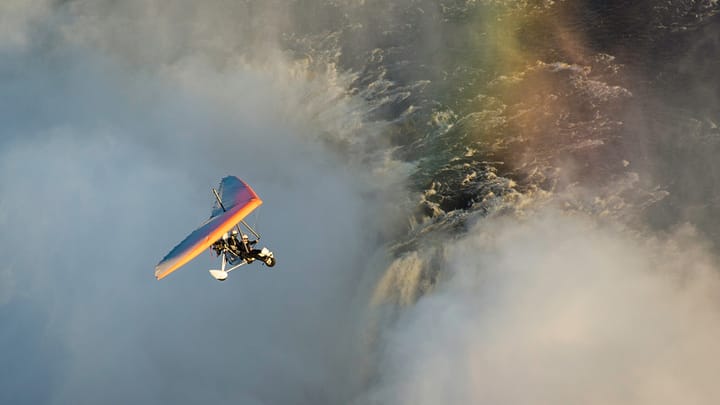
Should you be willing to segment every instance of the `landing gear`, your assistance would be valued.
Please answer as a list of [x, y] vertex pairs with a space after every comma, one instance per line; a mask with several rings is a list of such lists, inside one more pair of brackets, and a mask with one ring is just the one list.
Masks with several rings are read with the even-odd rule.
[[[254, 251], [254, 257], [248, 257], [244, 259], [237, 255], [233, 252], [226, 248], [220, 251], [220, 256], [222, 256], [221, 269], [214, 269], [208, 270], [212, 277], [219, 281], [223, 281], [227, 279], [229, 272], [234, 270], [244, 265], [251, 263], [257, 259], [269, 267], [275, 266], [276, 262], [272, 252], [265, 248], [259, 251]], [[228, 264], [233, 267], [225, 268]], [[239, 259], [239, 264], [232, 265], [238, 261]]]
[[214, 269], [208, 270], [212, 277], [219, 281], [223, 281], [227, 278], [230, 271], [234, 270], [243, 265], [247, 263], [244, 260], [239, 264], [229, 268], [230, 269], [225, 269], [229, 261], [232, 265], [238, 257], [233, 255], [233, 257], [228, 261], [228, 252], [224, 249], [220, 254], [222, 257], [221, 266], [221, 270]]

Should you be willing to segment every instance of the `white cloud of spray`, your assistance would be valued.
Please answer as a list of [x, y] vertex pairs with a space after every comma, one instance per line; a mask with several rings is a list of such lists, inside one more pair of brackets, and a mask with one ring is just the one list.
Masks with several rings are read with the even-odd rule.
[[418, 404], [457, 403], [490, 404], [605, 404], [706, 404], [718, 402], [720, 395], [715, 379], [720, 371], [720, 352], [716, 346], [720, 338], [720, 281], [716, 257], [688, 225], [663, 238], [637, 238], [616, 227], [600, 226], [589, 219], [553, 211], [523, 220], [500, 218], [479, 221], [467, 236], [445, 248], [443, 280], [432, 293], [421, 298], [414, 307], [407, 309], [393, 328], [384, 335], [385, 346], [378, 385], [365, 401], [371, 403]]
[[50, 12], [49, 1], [45, 0], [7, 0], [0, 3], [0, 51], [6, 49], [21, 48], [27, 46], [31, 40], [29, 37], [32, 25], [39, 23], [47, 19]]
[[[109, 3], [97, 7], [72, 1], [69, 7], [57, 7], [40, 30], [29, 24], [18, 28], [29, 41], [7, 49], [0, 65], [3, 90], [0, 135], [0, 256], [5, 260], [0, 271], [0, 364], [0, 403], [341, 403], [356, 391], [358, 311], [354, 301], [368, 255], [383, 227], [375, 219], [389, 201], [377, 194], [381, 182], [321, 144], [319, 134], [335, 134], [343, 141], [363, 142], [364, 131], [355, 114], [363, 103], [343, 96], [339, 75], [313, 76], [270, 49], [258, 61], [228, 54], [220, 64], [195, 47], [182, 48], [183, 39], [170, 32], [153, 52], [135, 55], [143, 38], [152, 46], [160, 36], [149, 19], [126, 19], [123, 13], [142, 12], [139, 3], [114, 12]], [[258, 265], [233, 274], [230, 280], [220, 285], [205, 272], [218, 264], [205, 255], [161, 282], [154, 281], [153, 266], [170, 248], [207, 217], [212, 201], [210, 190], [226, 174], [235, 174], [250, 182], [266, 203], [250, 218], [279, 259], [272, 272]], [[125, 30], [96, 30], [103, 26], [124, 26]], [[184, 49], [177, 60], [169, 50]], [[206, 12], [221, 14], [222, 9], [209, 7]]]

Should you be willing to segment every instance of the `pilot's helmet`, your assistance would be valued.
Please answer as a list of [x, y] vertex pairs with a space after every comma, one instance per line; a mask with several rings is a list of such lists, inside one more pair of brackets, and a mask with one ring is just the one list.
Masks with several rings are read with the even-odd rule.
[[239, 232], [235, 229], [233, 229], [231, 233], [233, 236], [237, 235], [238, 233]]
[[248, 240], [248, 235], [244, 234], [242, 236], [242, 240]]

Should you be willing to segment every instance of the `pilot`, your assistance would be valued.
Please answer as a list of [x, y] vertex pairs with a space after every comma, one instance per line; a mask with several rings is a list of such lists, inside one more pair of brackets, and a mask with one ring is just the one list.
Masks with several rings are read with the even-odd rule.
[[216, 241], [211, 247], [216, 253], [219, 256], [223, 251], [228, 250], [232, 253], [239, 255], [240, 251], [239, 249], [240, 243], [237, 237], [238, 233], [239, 232], [235, 229], [228, 233], [223, 234], [222, 238]]
[[238, 240], [238, 231], [237, 229], [233, 229], [230, 235], [227, 240], [227, 244], [229, 249], [234, 253], [238, 254], [240, 250], [240, 243]]
[[255, 259], [260, 252], [261, 251], [257, 249], [253, 249], [253, 246], [259, 241], [255, 240], [249, 240], [248, 235], [242, 233], [241, 240], [239, 246], [239, 250], [240, 256], [244, 259]]

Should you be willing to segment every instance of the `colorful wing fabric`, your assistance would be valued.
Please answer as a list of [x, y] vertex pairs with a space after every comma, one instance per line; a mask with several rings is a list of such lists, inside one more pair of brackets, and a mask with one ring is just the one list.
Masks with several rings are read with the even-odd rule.
[[262, 201], [252, 189], [245, 182], [234, 176], [229, 176], [222, 179], [218, 190], [225, 210], [216, 202], [209, 219], [175, 247], [155, 266], [155, 276], [159, 281], [197, 256], [219, 239], [262, 203]]

